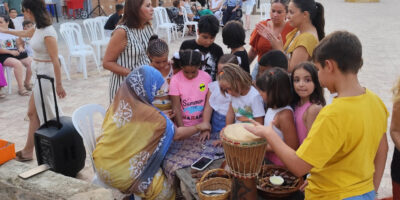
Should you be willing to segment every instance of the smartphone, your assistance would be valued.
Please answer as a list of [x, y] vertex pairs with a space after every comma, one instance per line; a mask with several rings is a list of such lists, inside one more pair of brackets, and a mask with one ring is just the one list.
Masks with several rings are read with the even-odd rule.
[[208, 157], [202, 156], [202, 157], [195, 161], [191, 166], [192, 169], [195, 169], [201, 171], [205, 169], [206, 167], [212, 163], [213, 159], [212, 159]]

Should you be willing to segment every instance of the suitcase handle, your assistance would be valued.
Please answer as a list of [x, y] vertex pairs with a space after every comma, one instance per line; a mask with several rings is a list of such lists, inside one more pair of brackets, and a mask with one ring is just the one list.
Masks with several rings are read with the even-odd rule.
[[39, 75], [38, 73], [37, 77], [39, 84], [40, 94], [41, 98], [42, 108], [45, 124], [48, 128], [48, 123], [46, 114], [44, 102], [43, 98], [43, 94], [42, 90], [41, 81], [42, 78], [45, 79], [49, 80], [51, 82], [52, 86], [53, 93], [55, 105], [56, 114], [57, 122], [57, 128], [59, 129], [61, 128], [61, 124], [59, 118], [59, 114], [57, 102], [55, 89], [54, 84], [54, 78], [50, 77], [46, 75]]

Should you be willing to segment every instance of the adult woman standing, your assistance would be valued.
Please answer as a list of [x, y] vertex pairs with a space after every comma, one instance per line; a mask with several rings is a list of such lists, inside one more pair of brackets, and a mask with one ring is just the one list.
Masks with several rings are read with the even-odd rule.
[[[256, 29], [252, 33], [250, 38], [250, 42], [251, 48], [248, 53], [249, 59], [250, 64], [257, 56], [259, 61], [263, 55], [273, 49], [270, 42], [265, 35], [265, 31], [269, 31], [277, 37], [281, 35], [284, 43], [286, 40], [286, 36], [289, 32], [293, 30], [289, 23], [286, 22], [286, 18], [288, 10], [288, 0], [272, 0], [271, 2], [270, 19], [263, 21], [256, 25]], [[258, 63], [255, 67], [252, 74], [254, 80], [258, 70]], [[267, 27], [268, 29], [263, 28]]]
[[173, 181], [168, 181], [161, 169], [161, 164], [173, 140], [189, 137], [197, 132], [210, 129], [209, 125], [205, 124], [199, 124], [195, 126], [176, 128], [171, 120], [162, 112], [157, 109], [152, 103], [157, 92], [164, 83], [164, 79], [161, 73], [156, 69], [150, 66], [143, 66], [135, 69], [131, 72], [120, 87], [107, 111], [102, 128], [103, 131], [97, 142], [93, 155], [94, 163], [101, 179], [107, 184], [125, 193], [138, 195], [146, 199], [174, 199], [175, 193], [172, 183]]
[[126, 0], [124, 8], [124, 14], [119, 24], [114, 31], [111, 38], [108, 46], [103, 61], [103, 67], [112, 72], [109, 88], [109, 93], [110, 101], [111, 103], [119, 87], [123, 82], [128, 74], [134, 69], [140, 66], [149, 64], [150, 60], [146, 54], [148, 43], [150, 38], [153, 34], [153, 30], [150, 22], [153, 16], [153, 8], [150, 0]]
[[267, 27], [261, 27], [266, 38], [271, 42], [271, 46], [274, 48], [285, 52], [289, 59], [289, 66], [288, 71], [291, 72], [295, 66], [301, 62], [310, 60], [314, 49], [321, 39], [325, 37], [324, 26], [325, 26], [324, 13], [324, 8], [321, 4], [312, 0], [292, 0], [289, 4], [289, 11], [288, 18], [290, 25], [296, 28], [287, 34], [285, 44], [282, 40], [282, 37], [273, 35], [268, 29]]
[[[35, 74], [47, 75], [55, 78], [56, 86], [56, 92], [59, 98], [63, 98], [67, 95], [62, 85], [61, 78], [60, 64], [58, 58], [57, 34], [52, 24], [51, 19], [47, 11], [43, 0], [23, 0], [22, 5], [25, 19], [26, 18], [36, 23], [36, 27], [25, 31], [11, 31], [2, 28], [0, 31], [6, 33], [15, 35], [19, 37], [31, 37], [31, 46], [34, 53], [32, 65], [32, 69]], [[34, 145], [33, 135], [40, 125], [44, 123], [38, 81], [35, 81], [32, 94], [30, 98], [28, 107], [29, 127], [27, 140], [24, 149], [16, 153], [17, 158], [15, 159], [22, 161], [32, 160]], [[43, 97], [47, 117], [51, 119], [56, 117], [55, 111], [52, 99], [51, 85], [49, 81], [42, 81]], [[59, 111], [61, 113], [60, 108]]]

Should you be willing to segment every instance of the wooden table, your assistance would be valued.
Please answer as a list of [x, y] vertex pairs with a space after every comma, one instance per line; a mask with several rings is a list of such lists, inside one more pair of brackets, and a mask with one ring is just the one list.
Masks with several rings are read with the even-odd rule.
[[[176, 171], [176, 175], [187, 187], [187, 188], [192, 195], [196, 200], [200, 200], [196, 190], [196, 179], [192, 178], [191, 169], [190, 167], [185, 167], [187, 168], [183, 168]], [[216, 160], [205, 169], [204, 172], [212, 169], [219, 168], [224, 160], [225, 159], [220, 159]], [[295, 193], [289, 197], [288, 197], [284, 199], [297, 200], [301, 200], [305, 198], [301, 192], [297, 192]], [[264, 198], [259, 196], [257, 200], [263, 200]]]

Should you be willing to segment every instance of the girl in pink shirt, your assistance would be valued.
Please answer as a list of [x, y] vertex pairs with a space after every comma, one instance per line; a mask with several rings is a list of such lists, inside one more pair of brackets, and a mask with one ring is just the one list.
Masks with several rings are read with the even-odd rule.
[[172, 76], [170, 84], [169, 94], [171, 98], [173, 112], [176, 114], [175, 119], [176, 124], [178, 127], [185, 126], [191, 126], [196, 125], [202, 122], [203, 112], [206, 101], [206, 97], [208, 90], [208, 85], [212, 80], [210, 76], [205, 72], [199, 69], [202, 65], [203, 59], [202, 61], [203, 55], [199, 51], [191, 50], [184, 50], [179, 52], [178, 58], [174, 60], [174, 63], [182, 69], [179, 72]]
[[326, 104], [324, 97], [323, 90], [319, 82], [317, 72], [315, 67], [313, 63], [308, 62], [304, 62], [297, 65], [294, 69], [291, 75], [292, 82], [295, 93], [294, 94], [293, 102], [295, 121], [299, 143], [300, 145], [306, 137], [314, 121], [322, 107]]

